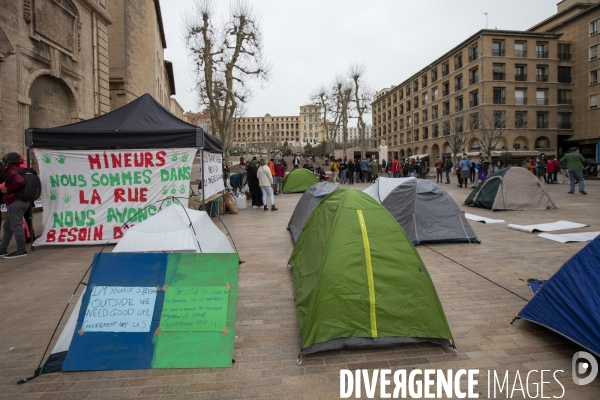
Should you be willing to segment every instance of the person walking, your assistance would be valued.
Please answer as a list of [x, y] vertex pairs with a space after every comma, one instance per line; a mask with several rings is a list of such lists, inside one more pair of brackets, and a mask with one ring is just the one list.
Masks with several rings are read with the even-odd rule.
[[[6, 179], [5, 186], [0, 190], [4, 202], [7, 208], [7, 217], [4, 224], [2, 241], [0, 243], [0, 254], [6, 259], [27, 256], [26, 245], [26, 237], [23, 225], [23, 220], [25, 213], [31, 204], [18, 198], [17, 192], [25, 185], [25, 180], [23, 176], [23, 170], [20, 165], [22, 158], [18, 153], [12, 152], [5, 155], [2, 160], [5, 167]], [[7, 249], [14, 234], [17, 246], [17, 251], [8, 254]]]
[[435, 163], [436, 173], [436, 183], [443, 183], [443, 163], [441, 158], [437, 158], [436, 165]]
[[446, 157], [444, 160], [444, 169], [446, 177], [446, 184], [450, 184], [450, 173], [451, 173], [453, 168], [453, 164], [449, 158], [450, 157]]
[[268, 211], [267, 200], [267, 196], [269, 196], [271, 204], [271, 211], [275, 211], [279, 210], [275, 206], [274, 202], [273, 183], [273, 177], [270, 170], [268, 166], [262, 158], [260, 161], [260, 165], [258, 168], [257, 175], [259, 183], [262, 193], [262, 199], [264, 207], [264, 211]]
[[335, 184], [337, 183], [337, 178], [339, 174], [339, 166], [338, 162], [334, 159], [332, 163], [331, 170], [331, 171], [333, 174], [332, 182]]
[[[579, 184], [579, 192], [584, 195], [588, 195], [585, 191], [584, 183], [583, 170], [583, 163], [585, 162], [585, 158], [579, 152], [579, 148], [574, 147], [571, 152], [562, 157], [560, 161], [562, 162], [566, 162], [568, 171], [569, 172], [570, 188], [569, 194], [574, 194], [575, 179]], [[1, 251], [4, 247], [1, 247], [0, 250]], [[7, 176], [8, 178], [8, 171]]]
[[338, 161], [339, 165], [341, 181], [342, 184], [347, 184], [347, 165], [346, 160], [343, 160], [343, 162], [341, 158]]
[[346, 176], [347, 174], [349, 184], [354, 184], [355, 175], [354, 175], [356, 171], [354, 160], [351, 159], [347, 162], [346, 167], [347, 171], [346, 172]]
[[459, 183], [459, 187], [462, 187], [464, 181], [465, 188], [468, 188], [468, 183], [470, 175], [471, 164], [465, 155], [463, 155], [461, 160], [458, 165], [458, 167], [460, 170]]
[[275, 195], [277, 195], [281, 194], [282, 186], [282, 182], [285, 175], [285, 170], [282, 159], [280, 159], [278, 163], [275, 166]]

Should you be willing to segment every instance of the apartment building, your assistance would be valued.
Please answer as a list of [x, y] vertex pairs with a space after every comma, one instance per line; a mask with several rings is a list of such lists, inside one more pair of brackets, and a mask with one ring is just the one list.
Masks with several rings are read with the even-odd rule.
[[559, 152], [566, 152], [570, 147], [577, 146], [585, 157], [598, 160], [600, 156], [600, 112], [598, 108], [600, 93], [599, 77], [600, 73], [600, 61], [598, 54], [600, 43], [599, 27], [600, 23], [600, 0], [565, 0], [558, 3], [557, 14], [530, 28], [529, 31], [553, 33], [561, 33], [561, 41], [569, 42], [572, 62], [573, 93], [572, 100], [572, 115], [570, 120], [573, 128], [570, 132], [561, 131], [558, 140]]
[[[453, 152], [446, 136], [452, 133], [451, 126], [460, 131], [475, 130], [488, 120], [496, 126], [506, 129], [508, 135], [496, 145], [497, 152], [510, 151], [514, 157], [534, 155], [539, 153], [556, 154], [559, 137], [572, 135], [573, 86], [571, 53], [569, 43], [561, 40], [562, 33], [548, 32], [524, 32], [485, 29], [476, 33], [398, 85], [381, 90], [376, 94], [372, 103], [373, 138], [378, 141], [385, 139], [388, 146], [388, 158], [428, 154], [431, 161], [441, 156], [450, 156]], [[475, 155], [481, 150], [474, 138], [462, 150]]]
[[[359, 131], [357, 127], [348, 127], [347, 129], [348, 135], [347, 140], [348, 138], [348, 144], [352, 147], [360, 147], [360, 140]], [[370, 124], [366, 124], [365, 129], [365, 138], [367, 139], [368, 147], [377, 147], [371, 143], [372, 135], [372, 127]], [[341, 128], [336, 131], [335, 138], [335, 142], [343, 142], [343, 133]]]

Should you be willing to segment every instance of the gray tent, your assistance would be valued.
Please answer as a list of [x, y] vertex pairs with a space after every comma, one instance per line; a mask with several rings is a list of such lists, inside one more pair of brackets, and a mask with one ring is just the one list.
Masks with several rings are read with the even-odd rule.
[[402, 227], [415, 245], [422, 243], [449, 242], [457, 242], [480, 243], [469, 223], [458, 206], [446, 191], [439, 186], [427, 180], [412, 178], [379, 178], [375, 183], [364, 191], [384, 206], [394, 217]]
[[338, 185], [328, 182], [321, 182], [314, 185], [307, 189], [297, 204], [290, 220], [287, 228], [290, 232], [294, 243], [296, 243], [306, 221], [312, 212], [324, 197], [338, 188]]

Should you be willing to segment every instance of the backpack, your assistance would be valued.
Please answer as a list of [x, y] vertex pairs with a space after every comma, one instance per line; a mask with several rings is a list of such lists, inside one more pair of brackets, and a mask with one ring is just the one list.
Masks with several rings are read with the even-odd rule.
[[23, 168], [21, 173], [26, 183], [17, 191], [17, 195], [20, 200], [27, 202], [31, 202], [39, 198], [41, 194], [41, 182], [39, 178], [35, 172], [31, 169]]

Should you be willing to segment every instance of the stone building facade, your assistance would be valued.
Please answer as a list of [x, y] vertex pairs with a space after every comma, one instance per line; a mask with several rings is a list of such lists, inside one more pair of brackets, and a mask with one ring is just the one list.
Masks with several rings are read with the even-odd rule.
[[109, 100], [108, 27], [113, 23], [107, 8], [107, 0], [0, 0], [0, 153], [4, 154], [10, 151], [24, 152], [24, 130], [30, 127], [45, 128], [77, 122], [103, 114], [110, 110]]
[[[388, 147], [388, 158], [430, 154], [430, 160], [453, 153], [447, 137], [452, 131], [451, 126], [474, 131], [488, 120], [506, 130], [507, 134], [496, 146], [497, 153], [509, 150], [516, 158], [542, 153], [553, 154], [558, 152], [558, 136], [571, 134], [573, 87], [571, 77], [572, 61], [561, 41], [561, 33], [520, 32], [482, 29], [398, 85], [378, 91], [372, 104], [373, 137], [379, 142], [384, 138]], [[481, 151], [475, 138], [460, 150], [476, 155]]]
[[149, 93], [167, 109], [177, 109], [176, 105], [171, 106], [171, 96], [175, 94], [175, 85], [172, 63], [164, 60], [164, 50], [167, 46], [159, 0], [107, 0], [108, 12], [115, 21], [108, 29], [110, 78], [110, 109], [114, 110], [134, 100], [145, 93]]

